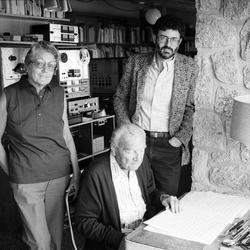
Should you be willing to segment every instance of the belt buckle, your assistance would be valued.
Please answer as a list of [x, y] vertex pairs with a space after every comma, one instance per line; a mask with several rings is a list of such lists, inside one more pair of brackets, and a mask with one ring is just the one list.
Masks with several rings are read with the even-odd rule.
[[158, 133], [156, 132], [149, 132], [150, 137], [157, 138], [158, 138]]
[[154, 137], [156, 138], [160, 138], [161, 136], [159, 135], [162, 135], [158, 132], [154, 132]]
[[153, 132], [153, 136], [151, 137], [158, 138], [168, 138], [169, 136], [168, 132]]
[[164, 137], [163, 134], [164, 133], [158, 132], [151, 132], [150, 136], [154, 138], [159, 138]]

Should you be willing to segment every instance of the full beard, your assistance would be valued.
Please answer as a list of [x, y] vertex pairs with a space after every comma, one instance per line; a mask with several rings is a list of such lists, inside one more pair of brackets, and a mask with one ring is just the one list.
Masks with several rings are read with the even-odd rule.
[[178, 49], [178, 47], [174, 50], [170, 47], [166, 46], [159, 48], [161, 47], [157, 46], [157, 51], [159, 55], [162, 59], [169, 59], [173, 57], [176, 53]]

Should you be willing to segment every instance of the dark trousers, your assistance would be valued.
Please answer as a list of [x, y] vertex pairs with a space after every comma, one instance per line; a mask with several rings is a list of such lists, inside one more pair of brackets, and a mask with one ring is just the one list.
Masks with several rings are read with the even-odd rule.
[[163, 191], [171, 195], [177, 195], [178, 189], [181, 170], [181, 156], [182, 154], [181, 147], [175, 147], [171, 146], [168, 142], [170, 138], [157, 138], [151, 137], [147, 134], [146, 141], [147, 146], [146, 153], [151, 163], [151, 165], [154, 175], [156, 186], [159, 190]]

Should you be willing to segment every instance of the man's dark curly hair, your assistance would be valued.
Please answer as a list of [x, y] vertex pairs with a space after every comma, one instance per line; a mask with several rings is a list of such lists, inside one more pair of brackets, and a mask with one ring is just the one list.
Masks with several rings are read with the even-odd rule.
[[156, 22], [153, 27], [153, 31], [155, 35], [157, 35], [159, 30], [165, 31], [167, 29], [178, 30], [182, 38], [184, 36], [185, 30], [185, 26], [181, 19], [177, 17], [169, 15], [165, 15], [165, 16], [160, 17]]

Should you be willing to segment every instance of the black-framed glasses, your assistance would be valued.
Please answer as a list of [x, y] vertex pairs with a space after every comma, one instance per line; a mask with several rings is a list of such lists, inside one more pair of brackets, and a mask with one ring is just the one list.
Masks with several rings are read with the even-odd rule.
[[164, 43], [166, 43], [170, 42], [170, 44], [177, 44], [180, 40], [180, 38], [176, 37], [169, 37], [162, 34], [158, 34], [158, 41]]
[[30, 61], [30, 63], [32, 63], [36, 68], [40, 69], [44, 69], [45, 67], [50, 71], [54, 71], [57, 65], [58, 64], [54, 61], [53, 61], [46, 63], [45, 61], [41, 60], [33, 60], [35, 61]]

